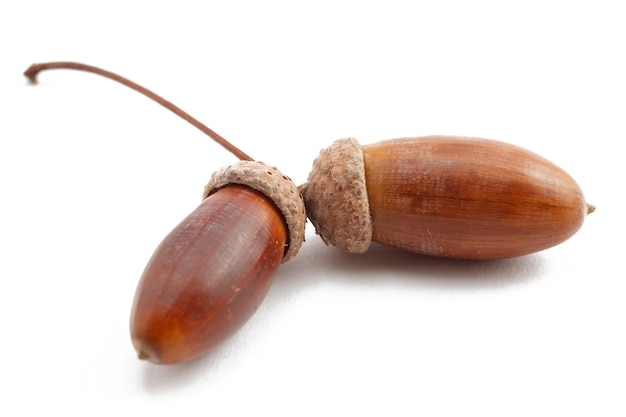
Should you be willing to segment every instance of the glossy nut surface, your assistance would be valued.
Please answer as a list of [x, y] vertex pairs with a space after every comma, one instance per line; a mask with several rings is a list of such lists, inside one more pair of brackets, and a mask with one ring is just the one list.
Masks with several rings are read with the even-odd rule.
[[257, 309], [268, 291], [272, 278], [284, 255], [287, 236], [287, 231], [282, 215], [268, 198], [246, 186], [234, 185], [220, 189], [205, 200], [164, 239], [147, 265], [137, 289], [131, 315], [131, 338], [140, 358], [156, 363], [171, 364], [192, 359], [203, 354], [239, 329]]
[[373, 240], [386, 245], [434, 256], [474, 259], [490, 259], [520, 256], [545, 249], [560, 243], [572, 236], [581, 226], [590, 208], [585, 202], [582, 192], [578, 185], [565, 171], [539, 155], [513, 145], [492, 140], [458, 137], [431, 136], [427, 137], [390, 140], [363, 147], [366, 180], [373, 227]]

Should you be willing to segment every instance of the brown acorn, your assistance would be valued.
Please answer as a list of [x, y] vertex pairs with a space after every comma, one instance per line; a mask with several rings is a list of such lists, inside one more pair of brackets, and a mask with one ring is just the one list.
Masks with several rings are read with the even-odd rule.
[[215, 173], [204, 192], [205, 200], [165, 238], [148, 263], [137, 288], [130, 321], [132, 342], [140, 358], [161, 364], [171, 364], [192, 359], [202, 355], [238, 330], [252, 315], [264, 299], [278, 265], [295, 256], [304, 239], [305, 216], [303, 203], [295, 184], [276, 169], [258, 162], [243, 161]]
[[161, 364], [171, 364], [189, 360], [200, 356], [238, 330], [256, 310], [267, 292], [274, 274], [279, 265], [295, 256], [303, 242], [306, 217], [302, 197], [293, 181], [273, 167], [255, 161], [216, 133], [176, 106], [145, 88], [119, 75], [93, 66], [72, 62], [52, 62], [30, 66], [24, 74], [35, 84], [38, 72], [49, 69], [72, 69], [90, 72], [115, 80], [151, 98], [198, 128], [240, 159], [237, 163], [214, 173], [204, 192], [204, 201], [163, 240], [147, 265], [138, 285], [131, 313], [130, 328], [132, 342], [140, 358]]
[[586, 215], [595, 209], [587, 204], [577, 183], [563, 170], [539, 155], [513, 145], [497, 141], [477, 138], [442, 136], [423, 137], [389, 140], [361, 147], [354, 138], [340, 140], [321, 152], [306, 183], [300, 187], [309, 218], [324, 241], [352, 253], [364, 253], [372, 241], [426, 255], [467, 259], [494, 259], [520, 256], [552, 247], [571, 237], [581, 226]]

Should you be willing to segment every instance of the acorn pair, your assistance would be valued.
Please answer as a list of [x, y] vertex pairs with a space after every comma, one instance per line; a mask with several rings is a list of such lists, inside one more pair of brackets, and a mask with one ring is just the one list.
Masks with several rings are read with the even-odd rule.
[[585, 215], [594, 209], [586, 204], [579, 186], [567, 173], [538, 155], [506, 143], [482, 139], [431, 136], [422, 138], [392, 140], [361, 147], [355, 139], [340, 140], [321, 152], [306, 183], [298, 190], [293, 182], [276, 169], [259, 162], [241, 161], [214, 174], [205, 190], [203, 203], [165, 239], [147, 266], [138, 288], [131, 320], [132, 339], [140, 357], [158, 363], [176, 363], [201, 355], [233, 333], [247, 321], [263, 300], [278, 265], [294, 257], [303, 241], [306, 213], [324, 241], [351, 253], [364, 253], [372, 241], [426, 255], [468, 259], [493, 259], [519, 256], [545, 249], [566, 240], [580, 228]]
[[130, 326], [132, 342], [140, 358], [162, 364], [172, 364], [192, 359], [202, 355], [238, 330], [254, 313], [265, 297], [278, 266], [295, 256], [303, 242], [307, 215], [324, 241], [351, 253], [365, 253], [372, 241], [425, 255], [465, 259], [496, 259], [520, 256], [546, 249], [564, 241], [574, 234], [594, 207], [586, 203], [580, 187], [565, 171], [538, 155], [513, 145], [486, 139], [443, 136], [398, 139], [362, 146], [354, 139], [342, 139], [322, 151], [315, 161], [307, 182], [299, 187], [275, 168], [255, 161], [175, 106], [146, 89], [115, 74], [82, 64], [62, 62], [32, 65], [25, 74], [32, 82], [40, 70], [52, 68], [78, 69], [96, 73], [120, 82], [156, 100], [203, 131], [242, 160], [215, 173], [205, 188], [202, 203], [163, 240], [148, 263], [139, 283], [132, 309]]

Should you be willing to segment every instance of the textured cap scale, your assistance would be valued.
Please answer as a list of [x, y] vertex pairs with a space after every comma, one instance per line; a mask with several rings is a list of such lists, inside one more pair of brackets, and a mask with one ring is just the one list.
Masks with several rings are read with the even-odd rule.
[[363, 253], [369, 248], [372, 238], [372, 226], [368, 201], [362, 148], [356, 139], [348, 138], [336, 141], [329, 147], [323, 150], [315, 161], [307, 182], [300, 187], [309, 218], [325, 243], [334, 245], [350, 253]]

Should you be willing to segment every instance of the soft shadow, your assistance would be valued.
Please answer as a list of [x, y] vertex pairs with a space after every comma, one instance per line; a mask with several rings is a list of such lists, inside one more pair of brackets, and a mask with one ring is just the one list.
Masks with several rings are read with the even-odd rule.
[[391, 285], [417, 289], [426, 287], [444, 290], [489, 290], [518, 285], [525, 285], [545, 274], [546, 264], [542, 254], [534, 254], [515, 258], [485, 261], [463, 260], [430, 257], [375, 244], [364, 254], [349, 254], [333, 247], [325, 246], [316, 236], [308, 239], [296, 258], [281, 267], [272, 289], [280, 292], [305, 291], [306, 287], [324, 282], [348, 283], [352, 285], [383, 286]]
[[515, 258], [495, 260], [462, 260], [431, 257], [374, 244], [367, 253], [359, 255], [352, 255], [341, 252], [328, 256], [328, 264], [330, 268], [340, 272], [343, 280], [364, 279], [371, 281], [388, 279], [414, 282], [444, 289], [449, 288], [487, 289], [527, 283], [539, 277], [545, 273], [544, 259], [540, 254], [536, 254]]

